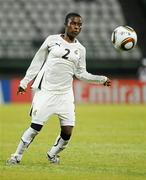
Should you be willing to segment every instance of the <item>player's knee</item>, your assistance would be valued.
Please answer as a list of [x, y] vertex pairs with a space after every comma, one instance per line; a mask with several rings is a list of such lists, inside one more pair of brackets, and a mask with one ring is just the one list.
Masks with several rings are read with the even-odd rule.
[[61, 136], [63, 140], [68, 141], [70, 139], [71, 135], [71, 133], [64, 133], [62, 130], [60, 136]]
[[42, 128], [43, 126], [43, 125], [32, 123], [31, 124], [31, 128], [39, 132]]

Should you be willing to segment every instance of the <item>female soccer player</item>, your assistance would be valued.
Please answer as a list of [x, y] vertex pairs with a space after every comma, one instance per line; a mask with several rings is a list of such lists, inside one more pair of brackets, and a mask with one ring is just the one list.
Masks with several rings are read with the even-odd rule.
[[94, 75], [91, 74], [86, 71], [86, 51], [84, 46], [80, 44], [76, 37], [80, 32], [82, 27], [82, 19], [80, 15], [76, 13], [68, 13], [65, 19], [65, 33], [63, 34], [52, 35], [48, 36], [34, 57], [28, 69], [24, 78], [20, 82], [17, 94], [24, 94], [28, 83], [32, 80], [34, 80], [32, 87], [35, 91], [34, 97], [33, 97], [31, 113], [32, 121], [30, 127], [24, 132], [18, 145], [15, 153], [7, 160], [7, 165], [16, 164], [20, 162], [24, 151], [31, 143], [37, 134], [39, 133], [47, 119], [53, 114], [58, 115], [60, 122], [61, 131], [54, 144], [47, 152], [47, 156], [50, 163], [59, 163], [58, 153], [64, 149], [65, 149], [70, 139], [75, 122], [74, 101], [74, 97], [72, 88], [73, 76], [75, 75], [78, 79], [99, 84], [102, 84], [110, 87], [111, 83], [110, 79], [104, 76]]

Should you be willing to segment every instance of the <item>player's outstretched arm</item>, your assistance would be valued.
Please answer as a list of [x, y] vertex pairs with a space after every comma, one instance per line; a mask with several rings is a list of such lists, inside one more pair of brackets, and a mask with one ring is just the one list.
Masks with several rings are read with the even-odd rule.
[[25, 94], [26, 90], [25, 92], [25, 88], [24, 90], [20, 85], [17, 90], [17, 95], [21, 94]]
[[111, 81], [108, 77], [107, 80], [105, 83], [102, 84], [105, 86], [111, 86]]
[[29, 67], [26, 72], [25, 76], [20, 82], [20, 87], [23, 87], [21, 88], [26, 89], [29, 82], [33, 80], [37, 75], [44, 64], [45, 63], [48, 52], [48, 48], [49, 38], [51, 37], [46, 38], [46, 39], [42, 45], [36, 53]]

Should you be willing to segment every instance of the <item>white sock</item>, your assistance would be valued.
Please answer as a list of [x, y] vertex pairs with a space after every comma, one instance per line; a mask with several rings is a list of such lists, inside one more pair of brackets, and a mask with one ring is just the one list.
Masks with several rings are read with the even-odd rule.
[[59, 135], [56, 140], [54, 145], [52, 147], [48, 152], [48, 154], [50, 157], [54, 157], [53, 156], [58, 154], [59, 153], [64, 149], [67, 147], [68, 141], [63, 140], [61, 136]]
[[22, 137], [17, 147], [15, 154], [17, 155], [21, 155], [22, 157], [22, 155], [25, 150], [30, 144], [38, 133], [39, 132], [35, 130], [30, 127], [24, 132], [24, 135], [23, 133]]

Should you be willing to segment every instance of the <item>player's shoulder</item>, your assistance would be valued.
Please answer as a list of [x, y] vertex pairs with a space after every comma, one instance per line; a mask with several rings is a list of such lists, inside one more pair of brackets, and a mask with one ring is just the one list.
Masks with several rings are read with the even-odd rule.
[[80, 49], [85, 51], [86, 50], [85, 45], [84, 47], [82, 43], [81, 45], [81, 43], [77, 38], [76, 40], [76, 44]]
[[47, 38], [46, 36], [45, 43], [48, 44], [46, 45], [50, 47], [54, 45], [55, 42], [56, 44], [57, 40], [58, 42], [60, 37], [59, 34], [54, 34], [56, 35], [49, 35]]
[[60, 38], [60, 35], [59, 34], [55, 34], [53, 35], [49, 35], [46, 39], [50, 40], [54, 40]]

